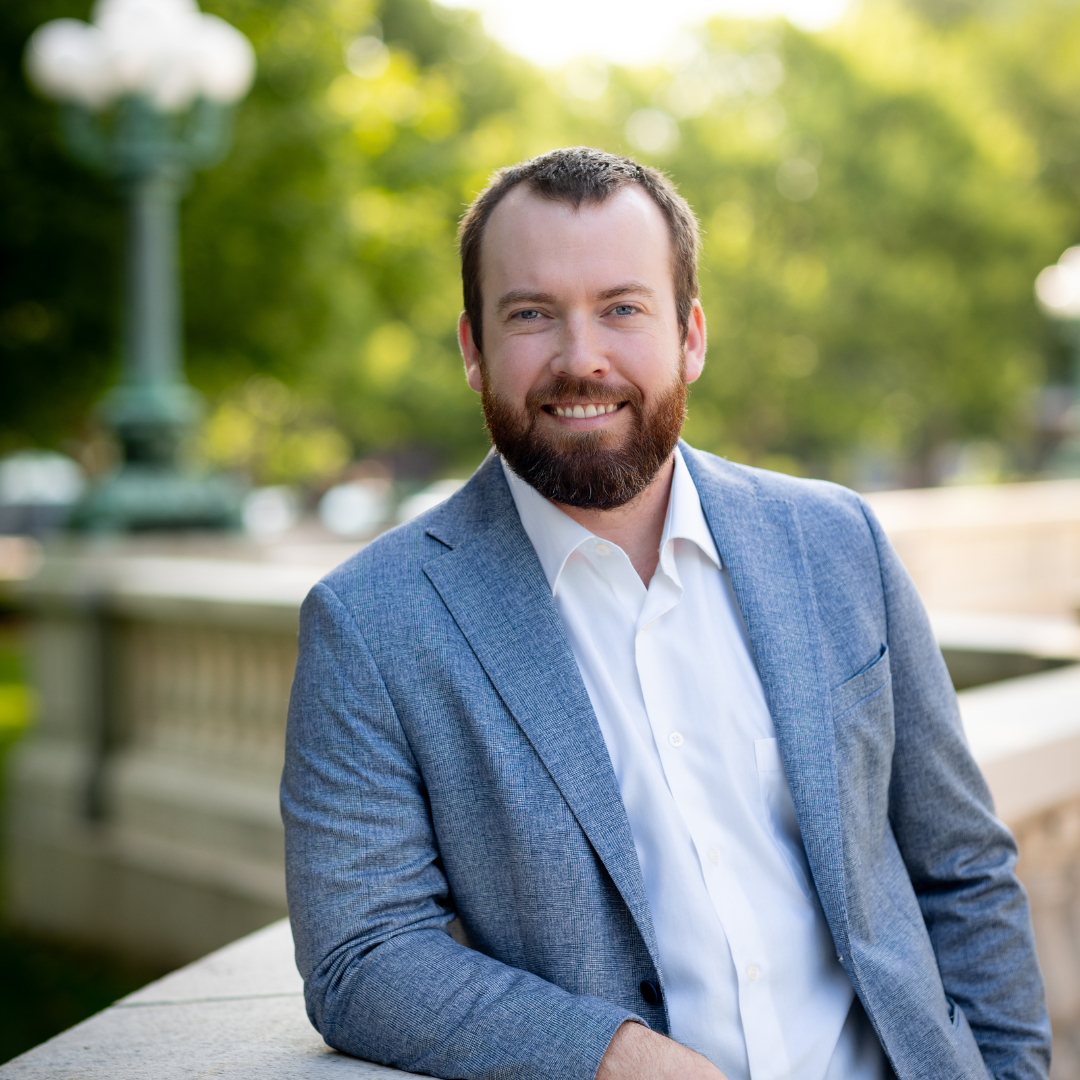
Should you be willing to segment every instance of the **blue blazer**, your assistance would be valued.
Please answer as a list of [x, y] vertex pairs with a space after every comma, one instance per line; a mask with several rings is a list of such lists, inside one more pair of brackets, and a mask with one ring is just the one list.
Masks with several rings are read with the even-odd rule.
[[[316, 585], [303, 605], [282, 789], [290, 914], [310, 1018], [329, 1045], [363, 1058], [438, 1077], [591, 1079], [617, 1026], [633, 1016], [666, 1033], [665, 1006], [642, 998], [643, 981], [664, 987], [653, 927], [628, 821], [603, 738], [544, 576], [494, 454], [459, 493], [437, 508], [375, 541]], [[900, 1080], [1035, 1080], [1048, 1074], [1050, 1034], [1025, 893], [1014, 875], [1015, 848], [965, 744], [953, 689], [915, 589], [864, 501], [846, 489], [738, 466], [682, 446], [741, 611], [769, 705], [814, 881], [840, 958]], [[455, 914], [471, 948], [445, 932]]]

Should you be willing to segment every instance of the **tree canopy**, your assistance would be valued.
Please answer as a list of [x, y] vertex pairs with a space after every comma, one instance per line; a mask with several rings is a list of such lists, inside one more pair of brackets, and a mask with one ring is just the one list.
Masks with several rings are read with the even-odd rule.
[[[929, 5], [874, 0], [834, 31], [810, 36], [779, 21], [714, 20], [687, 36], [666, 62], [649, 69], [619, 69], [583, 59], [558, 72], [540, 72], [487, 40], [475, 15], [415, 0], [208, 0], [204, 5], [249, 35], [260, 59], [256, 89], [238, 111], [233, 150], [221, 165], [194, 178], [182, 214], [188, 374], [211, 404], [201, 452], [220, 465], [245, 469], [259, 482], [322, 481], [352, 458], [381, 454], [407, 472], [459, 472], [478, 461], [487, 444], [478, 403], [464, 381], [453, 335], [461, 298], [453, 236], [457, 219], [493, 169], [558, 145], [587, 142], [667, 169], [703, 221], [702, 292], [711, 337], [706, 373], [692, 391], [687, 436], [693, 444], [742, 460], [858, 484], [934, 481], [948, 447], [975, 440], [1000, 449], [1003, 467], [1023, 472], [1038, 467], [1040, 388], [1065, 377], [1063, 347], [1035, 310], [1031, 282], [1080, 232], [1079, 8], [1043, 0], [1021, 6]], [[93, 457], [92, 405], [114, 376], [122, 206], [109, 184], [69, 162], [59, 142], [55, 109], [25, 87], [20, 54], [33, 27], [57, 15], [88, 16], [87, 0], [28, 0], [0, 9], [0, 447], [62, 445]]]

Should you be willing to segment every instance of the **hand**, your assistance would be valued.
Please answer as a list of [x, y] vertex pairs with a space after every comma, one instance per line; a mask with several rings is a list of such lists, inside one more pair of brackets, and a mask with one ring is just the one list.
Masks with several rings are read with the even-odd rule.
[[629, 1021], [622, 1024], [611, 1041], [597, 1071], [596, 1080], [726, 1080], [723, 1074], [704, 1057], [636, 1022]]

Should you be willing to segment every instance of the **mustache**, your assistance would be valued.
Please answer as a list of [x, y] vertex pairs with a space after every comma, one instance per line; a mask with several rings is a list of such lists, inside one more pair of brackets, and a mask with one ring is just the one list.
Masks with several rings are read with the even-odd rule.
[[531, 414], [539, 413], [544, 406], [568, 403], [583, 404], [617, 404], [625, 402], [639, 411], [643, 402], [641, 392], [630, 384], [610, 385], [586, 379], [563, 378], [555, 380], [541, 387], [535, 387], [527, 393], [525, 403], [527, 411]]

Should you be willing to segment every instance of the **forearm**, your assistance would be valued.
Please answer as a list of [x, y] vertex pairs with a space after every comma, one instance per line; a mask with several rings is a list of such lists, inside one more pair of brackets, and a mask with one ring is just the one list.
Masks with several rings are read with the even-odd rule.
[[572, 995], [535, 976], [458, 945], [439, 929], [401, 933], [361, 956], [358, 950], [340, 950], [315, 970], [304, 983], [309, 1013], [328, 1044], [356, 1056], [431, 1076], [477, 1078], [514, 1076], [516, 1080], [592, 1080], [615, 1031], [633, 1014], [597, 998]]

